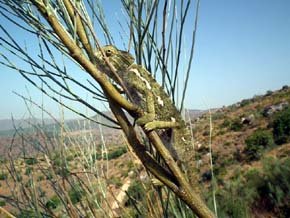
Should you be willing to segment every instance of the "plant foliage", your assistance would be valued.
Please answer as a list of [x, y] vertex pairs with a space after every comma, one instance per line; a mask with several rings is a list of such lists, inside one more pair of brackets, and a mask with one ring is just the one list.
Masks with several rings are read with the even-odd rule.
[[252, 160], [256, 160], [260, 159], [261, 156], [263, 151], [267, 148], [268, 148], [274, 145], [274, 141], [271, 132], [264, 130], [257, 130], [245, 140], [246, 146], [244, 152], [247, 156], [246, 159], [251, 161]]
[[275, 142], [279, 145], [290, 141], [290, 107], [288, 107], [276, 115], [274, 120], [273, 123], [273, 134]]

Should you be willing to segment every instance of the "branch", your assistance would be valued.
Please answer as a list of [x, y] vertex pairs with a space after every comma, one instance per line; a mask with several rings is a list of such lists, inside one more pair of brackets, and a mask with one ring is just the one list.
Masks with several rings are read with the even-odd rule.
[[71, 38], [63, 27], [59, 22], [52, 9], [48, 6], [44, 5], [44, 3], [33, 1], [33, 2], [38, 9], [54, 30], [57, 35], [68, 50], [69, 50], [71, 57], [75, 59], [100, 85], [118, 104], [127, 110], [133, 112], [138, 110], [138, 107], [127, 101], [115, 88], [107, 79], [106, 75], [100, 72], [93, 63], [88, 60], [83, 54], [82, 51], [75, 43]]

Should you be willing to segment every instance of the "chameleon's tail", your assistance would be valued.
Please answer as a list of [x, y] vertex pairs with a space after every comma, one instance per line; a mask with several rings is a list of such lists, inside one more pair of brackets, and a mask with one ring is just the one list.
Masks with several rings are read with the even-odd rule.
[[162, 141], [176, 162], [177, 164], [186, 176], [193, 189], [198, 193], [199, 193], [198, 184], [198, 175], [195, 160], [191, 137], [190, 131], [185, 127], [184, 128], [159, 130], [159, 135]]

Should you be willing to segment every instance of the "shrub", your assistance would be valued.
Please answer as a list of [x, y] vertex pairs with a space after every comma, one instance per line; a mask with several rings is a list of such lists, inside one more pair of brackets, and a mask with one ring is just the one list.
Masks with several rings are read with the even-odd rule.
[[205, 136], [209, 136], [210, 135], [210, 131], [209, 130], [205, 130], [202, 135]]
[[[241, 172], [237, 170], [237, 175], [230, 180], [227, 180], [225, 185], [221, 188], [218, 187], [216, 192], [217, 208], [219, 217], [250, 217], [249, 210], [263, 210], [269, 212], [276, 217], [284, 218], [289, 217], [290, 205], [289, 206], [290, 186], [290, 158], [280, 160], [273, 158], [267, 158], [262, 161], [263, 164], [262, 169], [251, 168], [246, 174], [241, 174]], [[212, 194], [205, 193], [209, 206], [213, 209], [212, 200]]]
[[74, 160], [74, 156], [72, 155], [70, 155], [66, 157], [66, 160], [69, 162], [73, 160]]
[[233, 155], [234, 159], [239, 162], [243, 160], [241, 152], [242, 151], [238, 148], [237, 147]]
[[240, 131], [241, 130], [243, 126], [239, 119], [235, 119], [231, 122], [230, 126], [230, 130], [235, 131]]
[[217, 112], [212, 115], [212, 120], [219, 120], [224, 118], [225, 116], [225, 114], [221, 112]]
[[0, 157], [0, 164], [4, 164], [7, 160], [2, 157]]
[[219, 135], [223, 135], [227, 132], [225, 130], [221, 130], [216, 134]]
[[251, 103], [251, 100], [249, 99], [245, 99], [241, 101], [240, 106], [243, 107]]
[[39, 197], [42, 198], [46, 196], [46, 191], [45, 191], [39, 187], [37, 187]]
[[37, 181], [43, 181], [44, 179], [44, 175], [40, 175], [39, 177], [38, 175]]
[[201, 180], [202, 182], [211, 181], [212, 179], [212, 174], [210, 170], [209, 170], [205, 172], [201, 175]]
[[1, 172], [0, 175], [0, 180], [6, 180], [7, 178], [7, 173]]
[[143, 188], [141, 183], [134, 181], [129, 188], [127, 192], [127, 194], [129, 197], [129, 198], [125, 205], [127, 206], [131, 206], [136, 205], [137, 202], [145, 199], [145, 192], [144, 188]]
[[231, 144], [231, 142], [227, 141], [225, 142], [224, 142], [223, 146], [226, 147], [230, 146]]
[[230, 126], [231, 125], [231, 121], [229, 119], [225, 119], [224, 121], [220, 126], [221, 128], [225, 128]]
[[32, 168], [31, 167], [27, 167], [25, 171], [25, 175], [27, 175], [27, 176], [31, 174]]
[[64, 162], [63, 159], [59, 153], [55, 153], [52, 159], [53, 164], [56, 166], [62, 166]]
[[0, 207], [4, 207], [6, 204], [6, 202], [1, 200], [0, 203]]
[[63, 177], [68, 177], [70, 174], [70, 172], [68, 168], [64, 166], [65, 167], [60, 167], [55, 170], [55, 173], [60, 176]]
[[17, 218], [37, 218], [39, 217], [36, 212], [35, 212], [31, 210], [21, 210], [19, 214], [18, 213]]
[[284, 85], [282, 88], [282, 90], [286, 90], [290, 87], [288, 85]]
[[231, 217], [235, 218], [244, 217], [249, 217], [248, 214], [249, 214], [248, 209], [248, 208], [244, 199], [237, 195], [237, 193], [227, 193], [229, 194], [223, 193], [222, 196], [217, 195], [216, 197], [219, 205], [218, 206], [218, 211], [219, 217]]
[[109, 160], [114, 159], [119, 157], [125, 153], [127, 152], [127, 148], [125, 147], [119, 147], [117, 150], [113, 151], [108, 154], [108, 158]]
[[99, 153], [94, 153], [90, 156], [92, 157], [92, 161], [94, 164], [96, 160], [98, 160], [102, 159], [102, 155]]
[[73, 204], [75, 204], [81, 201], [83, 194], [84, 196], [84, 191], [82, 189], [79, 185], [77, 185], [73, 187], [69, 192], [69, 196]]
[[45, 205], [47, 207], [45, 208], [52, 209], [56, 209], [61, 203], [60, 198], [59, 200], [58, 196], [54, 195], [56, 196], [54, 196], [47, 201]]
[[290, 141], [290, 107], [287, 108], [277, 114], [274, 119], [273, 122], [272, 127], [273, 125], [273, 134], [275, 142], [275, 143], [279, 144], [279, 145]]
[[134, 167], [134, 164], [132, 160], [128, 160], [130, 161], [127, 161], [127, 167], [130, 169]]
[[256, 207], [261, 207], [261, 206], [269, 211], [275, 211], [278, 216], [279, 213], [279, 217], [289, 217], [290, 206], [288, 203], [290, 192], [290, 158], [283, 160], [276, 159], [272, 158], [268, 158], [263, 161], [263, 169], [259, 171], [257, 170], [253, 173], [250, 172], [245, 175], [247, 182], [245, 190], [251, 189], [255, 194], [251, 196], [252, 200]]
[[[119, 157], [125, 153], [127, 152], [127, 148], [125, 147], [118, 147], [117, 149], [108, 153], [108, 160], [115, 159]], [[99, 152], [98, 154], [97, 152], [91, 155], [92, 161], [92, 163], [95, 163], [96, 160], [101, 160], [103, 158], [107, 158], [105, 156], [103, 157], [101, 153]]]
[[[248, 215], [249, 210], [248, 212], [249, 205], [247, 200], [245, 200], [245, 195], [246, 193], [243, 188], [244, 188], [241, 181], [241, 174], [239, 174], [239, 176], [230, 182], [228, 180], [223, 188], [218, 188], [215, 196], [216, 198], [217, 206], [217, 210], [219, 217], [231, 217], [235, 218], [242, 217], [249, 217]], [[205, 193], [208, 204], [211, 209], [214, 209], [213, 202], [212, 194], [210, 192], [206, 193]]]
[[109, 183], [116, 185], [115, 186], [119, 188], [123, 185], [120, 178], [114, 177], [112, 177], [109, 181]]
[[17, 172], [16, 175], [16, 181], [18, 182], [22, 181], [22, 177], [21, 173]]
[[25, 184], [24, 186], [26, 187], [26, 188], [34, 186], [33, 185], [33, 179], [31, 178], [29, 178]]
[[37, 163], [37, 159], [35, 158], [27, 158], [26, 160], [25, 158], [25, 163], [28, 165], [33, 165]]
[[266, 96], [271, 96], [273, 93], [273, 91], [269, 90], [268, 90], [265, 95]]
[[244, 151], [247, 156], [246, 159], [251, 161], [252, 160], [256, 160], [260, 159], [261, 155], [262, 155], [262, 151], [266, 148], [274, 145], [273, 137], [271, 133], [267, 131], [263, 130], [256, 130], [254, 133], [245, 140], [246, 146], [245, 150]]
[[45, 175], [47, 180], [51, 180], [53, 177], [52, 173], [50, 172], [49, 172]]

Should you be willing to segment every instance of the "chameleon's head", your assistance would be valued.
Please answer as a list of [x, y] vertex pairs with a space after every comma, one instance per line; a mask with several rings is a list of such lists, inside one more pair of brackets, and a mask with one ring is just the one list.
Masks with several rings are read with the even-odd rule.
[[[118, 72], [126, 70], [128, 67], [134, 63], [134, 57], [129, 53], [125, 51], [119, 50], [114, 46], [110, 45], [108, 45], [103, 47], [102, 48], [102, 49], [109, 61], [114, 67]], [[110, 69], [106, 63], [102, 54], [101, 51], [97, 51], [95, 54], [95, 56], [97, 60], [97, 64], [101, 65], [101, 67], [107, 71], [110, 71]]]

